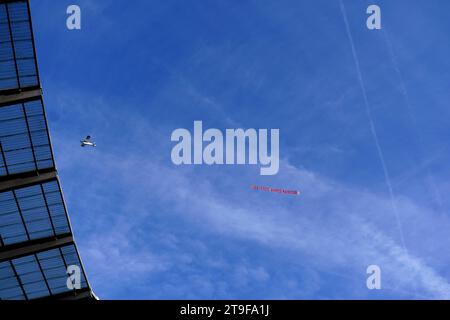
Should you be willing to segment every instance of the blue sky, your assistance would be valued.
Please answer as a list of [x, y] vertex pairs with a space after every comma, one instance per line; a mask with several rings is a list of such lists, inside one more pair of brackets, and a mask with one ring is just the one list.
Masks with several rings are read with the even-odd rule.
[[[450, 242], [449, 190], [450, 82], [449, 2], [445, 0], [419, 1], [280, 0], [144, 1], [105, 0], [53, 1], [32, 1], [32, 12], [44, 98], [58, 169], [79, 249], [92, 287], [101, 299], [411, 299], [450, 298], [449, 246]], [[280, 172], [275, 176], [260, 176], [258, 166], [174, 166], [171, 161], [171, 132], [179, 127], [192, 130], [194, 120], [202, 120], [205, 128], [280, 128]], [[374, 3], [382, 7], [382, 31], [369, 31], [366, 27], [366, 6]], [[82, 31], [66, 30], [66, 7], [77, 3], [82, 9]], [[366, 289], [366, 268], [374, 263], [382, 269], [382, 290]], [[250, 190], [252, 184], [299, 190], [302, 196], [295, 197]], [[88, 133], [95, 137], [98, 149], [80, 149], [79, 140]]]

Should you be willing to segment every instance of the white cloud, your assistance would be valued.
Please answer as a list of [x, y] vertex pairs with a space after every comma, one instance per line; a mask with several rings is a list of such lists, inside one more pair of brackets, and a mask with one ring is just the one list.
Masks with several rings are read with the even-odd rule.
[[[105, 119], [100, 116], [95, 120], [114, 128], [119, 122], [127, 136], [122, 138], [120, 132], [115, 132], [109, 142], [117, 138], [123, 143], [131, 137], [140, 137], [133, 141], [134, 152], [128, 152], [130, 146], [111, 145], [102, 145], [90, 154], [68, 142], [67, 130], [54, 134], [57, 151], [58, 164], [67, 179], [62, 181], [70, 204], [72, 200], [97, 229], [94, 234], [88, 229], [91, 235], [79, 241], [83, 257], [90, 270], [95, 270], [91, 276], [106, 281], [110, 278], [136, 287], [149, 273], [170, 272], [179, 261], [189, 265], [193, 252], [178, 257], [177, 235], [169, 234], [164, 241], [173, 245], [177, 254], [156, 253], [154, 247], [137, 244], [145, 234], [145, 222], [151, 218], [158, 206], [164, 208], [168, 215], [166, 222], [187, 219], [191, 225], [205, 230], [211, 234], [236, 239], [279, 250], [280, 255], [294, 254], [300, 262], [313, 270], [311, 280], [302, 288], [312, 295], [323, 285], [330, 286], [321, 279], [321, 275], [334, 274], [349, 282], [346, 288], [342, 281], [339, 286], [343, 296], [334, 294], [329, 296], [358, 298], [371, 297], [365, 286], [365, 270], [368, 265], [378, 264], [383, 270], [383, 287], [391, 297], [450, 298], [450, 286], [447, 279], [439, 274], [449, 262], [449, 257], [442, 255], [450, 244], [446, 232], [450, 226], [449, 219], [405, 197], [397, 196], [395, 200], [404, 229], [408, 253], [402, 249], [389, 196], [350, 187], [291, 165], [285, 159], [280, 168], [280, 174], [267, 180], [258, 176], [256, 171], [249, 167], [215, 168], [174, 167], [170, 161], [169, 152], [164, 158], [165, 144], [170, 144], [170, 138], [134, 114], [125, 116], [118, 112]], [[302, 194], [296, 198], [250, 190], [249, 186], [257, 181], [278, 187], [301, 188]], [[192, 284], [211, 293], [215, 290], [205, 288], [213, 286], [225, 297], [227, 287], [193, 274]], [[256, 265], [250, 273], [262, 282], [271, 277]], [[95, 112], [103, 115], [107, 103], [98, 100]], [[71, 106], [63, 106], [82, 118], [87, 117], [74, 107], [76, 103], [70, 102]], [[183, 289], [174, 287], [169, 283], [164, 290], [180, 293]], [[117, 188], [114, 194], [108, 194], [110, 183]], [[296, 274], [286, 281], [294, 286]], [[86, 200], [83, 204], [75, 200], [81, 197]], [[296, 298], [285, 293], [279, 295], [288, 298]], [[106, 231], [104, 225], [112, 226]], [[292, 291], [293, 296], [300, 291]]]
[[[208, 176], [200, 171], [185, 170], [153, 161], [144, 156], [119, 156], [100, 153], [95, 156], [95, 165], [90, 169], [100, 177], [114, 176], [114, 182], [126, 192], [121, 199], [127, 206], [109, 214], [120, 214], [118, 229], [100, 232], [92, 237], [89, 247], [84, 249], [85, 256], [92, 268], [109, 269], [109, 273], [134, 274], [136, 282], [141, 274], [170, 268], [170, 263], [159, 260], [171, 258], [152, 255], [152, 247], [137, 249], [128, 243], [127, 235], [139, 228], [141, 223], [151, 218], [151, 212], [145, 210], [157, 201], [172, 213], [166, 219], [188, 218], [192, 223], [202, 225], [212, 233], [253, 242], [269, 247], [296, 252], [304, 262], [325, 272], [332, 272], [337, 269], [349, 269], [356, 279], [365, 276], [365, 266], [376, 263], [382, 267], [384, 278], [384, 288], [402, 297], [403, 293], [411, 294], [411, 290], [415, 290], [416, 297], [450, 298], [450, 284], [419, 256], [403, 251], [400, 244], [389, 199], [384, 195], [374, 195], [367, 191], [353, 190], [286, 164], [282, 167], [282, 174], [273, 182], [280, 186], [286, 181], [302, 186], [303, 194], [293, 202], [281, 195], [263, 194], [247, 194], [247, 184], [236, 183], [235, 176], [226, 176], [219, 173]], [[405, 197], [396, 202], [404, 220], [425, 223], [431, 226], [436, 222], [434, 212], [417, 206]], [[216, 186], [215, 180], [228, 187], [229, 193]], [[405, 222], [405, 230], [415, 231], [409, 222]], [[262, 282], [266, 276], [260, 269], [257, 274]], [[411, 247], [421, 239], [409, 238]], [[244, 175], [241, 181], [252, 178]], [[450, 225], [446, 219], [443, 224]]]

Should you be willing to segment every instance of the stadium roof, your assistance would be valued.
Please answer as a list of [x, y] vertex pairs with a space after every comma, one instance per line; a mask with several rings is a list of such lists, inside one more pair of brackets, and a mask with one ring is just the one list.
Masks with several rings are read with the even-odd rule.
[[[95, 298], [91, 290], [75, 244], [68, 214], [55, 165], [39, 80], [29, 4], [28, 0], [0, 0], [0, 300], [27, 300], [47, 298], [66, 298], [70, 299]], [[75, 289], [68, 285], [68, 268], [74, 266], [80, 270], [80, 287]]]

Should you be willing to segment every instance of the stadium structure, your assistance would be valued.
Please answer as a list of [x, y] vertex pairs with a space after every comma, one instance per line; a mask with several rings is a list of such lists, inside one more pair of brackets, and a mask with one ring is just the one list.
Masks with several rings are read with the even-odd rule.
[[[0, 300], [75, 299], [96, 299], [87, 279], [74, 239], [66, 206], [56, 168], [44, 107], [36, 56], [29, 1], [25, 0], [14, 1], [0, 0]], [[79, 281], [75, 282], [77, 278], [67, 270], [79, 270]]]

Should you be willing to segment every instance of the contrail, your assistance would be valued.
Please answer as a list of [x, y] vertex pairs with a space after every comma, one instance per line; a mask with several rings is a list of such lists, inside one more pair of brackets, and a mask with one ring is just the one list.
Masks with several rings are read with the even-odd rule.
[[[386, 44], [390, 57], [392, 63], [400, 84], [400, 88], [408, 111], [408, 114], [414, 128], [418, 127], [416, 118], [414, 115], [412, 106], [410, 100], [409, 94], [406, 87], [404, 79], [397, 62], [396, 56], [394, 52], [393, 46], [386, 28], [383, 28], [383, 33]], [[441, 211], [443, 207], [441, 195], [430, 172], [428, 168], [426, 168], [426, 172], [427, 176], [431, 178], [430, 183], [434, 193], [435, 200], [438, 204]], [[424, 154], [424, 150], [425, 150], [423, 137], [416, 128], [416, 133], [419, 143], [420, 154]]]
[[387, 187], [390, 195], [391, 203], [395, 216], [398, 228], [400, 233], [401, 243], [404, 251], [407, 255], [407, 251], [404, 239], [403, 230], [395, 200], [394, 194], [389, 174], [381, 147], [376, 130], [371, 112], [366, 90], [363, 79], [359, 61], [350, 29], [348, 21], [344, 4], [342, 0], [338, 0], [340, 1], [340, 6], [343, 18], [345, 23], [347, 35], [350, 43], [355, 64], [359, 82], [362, 92], [364, 100], [365, 106], [366, 111], [370, 126], [371, 131], [378, 153], [384, 174]]

